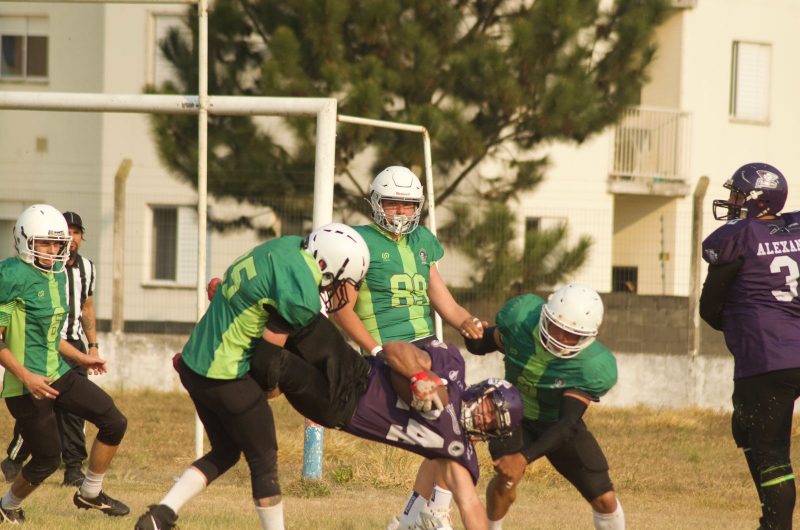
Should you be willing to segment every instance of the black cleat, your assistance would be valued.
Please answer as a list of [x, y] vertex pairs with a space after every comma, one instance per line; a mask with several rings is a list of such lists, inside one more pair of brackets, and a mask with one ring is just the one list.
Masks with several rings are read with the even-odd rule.
[[110, 497], [101, 491], [96, 498], [87, 498], [81, 495], [79, 490], [73, 498], [74, 505], [80, 509], [97, 509], [110, 516], [123, 516], [129, 513], [129, 507], [123, 503]]
[[5, 458], [0, 464], [0, 470], [3, 474], [6, 482], [13, 482], [20, 472], [23, 465], [22, 463], [19, 463], [10, 458]]
[[171, 508], [165, 505], [159, 504], [149, 506], [147, 511], [139, 518], [135, 526], [135, 530], [167, 530], [176, 528], [176, 522], [178, 517]]
[[83, 482], [85, 476], [80, 468], [67, 468], [65, 471], [62, 486], [80, 487]]
[[4, 509], [0, 503], [0, 524], [6, 523], [15, 524], [20, 524], [25, 522], [25, 518], [23, 510], [20, 508], [14, 510], [5, 508]]

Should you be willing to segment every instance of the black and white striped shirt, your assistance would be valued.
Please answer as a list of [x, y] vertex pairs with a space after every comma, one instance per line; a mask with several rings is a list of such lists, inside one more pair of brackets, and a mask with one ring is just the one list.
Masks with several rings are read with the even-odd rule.
[[92, 261], [78, 254], [73, 266], [67, 264], [65, 270], [67, 282], [66, 286], [68, 311], [61, 337], [68, 340], [80, 340], [83, 331], [81, 319], [82, 309], [88, 297], [93, 295], [95, 287], [96, 270]]

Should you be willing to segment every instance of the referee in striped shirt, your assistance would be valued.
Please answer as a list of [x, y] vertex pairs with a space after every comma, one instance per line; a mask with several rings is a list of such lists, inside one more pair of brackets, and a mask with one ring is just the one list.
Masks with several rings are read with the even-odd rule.
[[[76, 212], [64, 212], [64, 216], [67, 222], [72, 240], [70, 244], [70, 256], [66, 264], [68, 314], [62, 332], [62, 337], [83, 353], [87, 351], [81, 336], [85, 334], [88, 343], [88, 354], [98, 355], [95, 312], [93, 297], [95, 286], [96, 270], [92, 261], [78, 254], [85, 229], [81, 218]], [[85, 444], [84, 419], [56, 408], [55, 412], [62, 446], [62, 458], [65, 465], [63, 486], [80, 486], [84, 476], [81, 463], [88, 457]], [[0, 463], [0, 467], [6, 481], [12, 481], [19, 472], [24, 462], [30, 454], [15, 426], [13, 438], [7, 450], [7, 458]], [[63, 359], [78, 373], [86, 377], [86, 369], [65, 358]]]

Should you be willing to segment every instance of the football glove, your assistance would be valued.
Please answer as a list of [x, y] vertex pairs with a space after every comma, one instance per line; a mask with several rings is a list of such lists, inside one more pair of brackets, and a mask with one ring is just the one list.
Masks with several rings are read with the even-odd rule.
[[428, 412], [434, 407], [439, 410], [443, 410], [444, 406], [438, 394], [438, 387], [446, 385], [445, 381], [435, 375], [431, 375], [427, 372], [420, 372], [411, 376], [410, 383], [412, 395], [411, 407], [421, 412]]
[[210, 302], [213, 298], [222, 280], [218, 277], [215, 277], [211, 279], [207, 285], [207, 297]]

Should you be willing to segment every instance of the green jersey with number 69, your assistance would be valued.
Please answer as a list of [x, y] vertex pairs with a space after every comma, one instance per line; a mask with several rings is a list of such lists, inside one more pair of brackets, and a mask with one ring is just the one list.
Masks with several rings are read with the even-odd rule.
[[[31, 372], [57, 380], [70, 369], [58, 352], [61, 337], [60, 333], [66, 313], [66, 274], [45, 273], [15, 256], [0, 262], [0, 326], [5, 328], [5, 342], [16, 360]], [[3, 381], [2, 397], [7, 398], [29, 394], [22, 381], [6, 369]]]
[[374, 224], [352, 227], [365, 239], [370, 251], [370, 263], [364, 282], [360, 288], [354, 310], [368, 331], [379, 344], [397, 340], [408, 341], [435, 334], [428, 291], [431, 266], [445, 254], [437, 238], [423, 225], [396, 241]]
[[301, 248], [302, 238], [297, 236], [285, 236], [261, 244], [236, 260], [227, 270], [205, 314], [195, 327], [182, 353], [182, 360], [195, 372], [208, 378], [228, 380], [242, 377], [248, 372], [255, 343], [262, 335], [272, 310], [296, 330], [308, 325], [321, 309], [319, 287], [321, 279], [320, 268], [311, 255]]
[[559, 358], [547, 351], [541, 343], [539, 333], [539, 322], [544, 300], [536, 295], [527, 294], [512, 298], [501, 308], [496, 317], [496, 322], [505, 353], [505, 366], [506, 378], [519, 389], [523, 397], [525, 418], [549, 422], [558, 421], [564, 391], [571, 388], [581, 390], [596, 401], [613, 387], [617, 380], [617, 369], [615, 357], [607, 348], [596, 340], [573, 358]]

